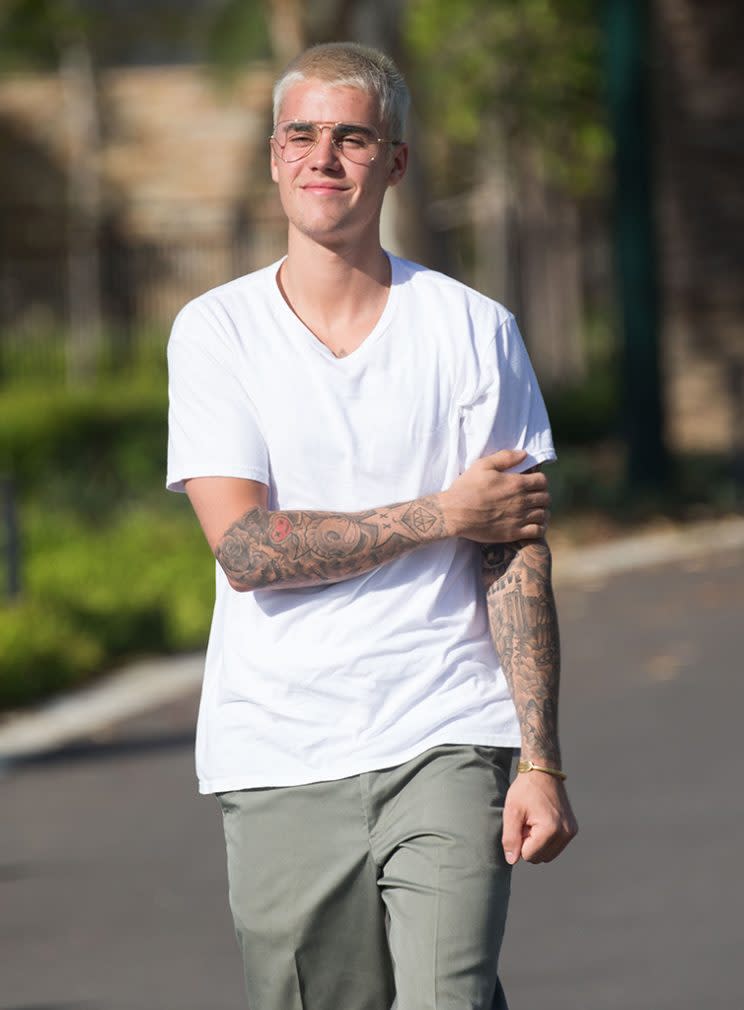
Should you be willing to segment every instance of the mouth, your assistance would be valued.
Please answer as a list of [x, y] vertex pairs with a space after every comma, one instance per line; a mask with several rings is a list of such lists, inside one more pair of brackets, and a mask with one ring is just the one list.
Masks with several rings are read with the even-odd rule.
[[348, 188], [330, 184], [322, 183], [309, 183], [300, 187], [305, 191], [321, 193], [336, 193], [345, 192]]

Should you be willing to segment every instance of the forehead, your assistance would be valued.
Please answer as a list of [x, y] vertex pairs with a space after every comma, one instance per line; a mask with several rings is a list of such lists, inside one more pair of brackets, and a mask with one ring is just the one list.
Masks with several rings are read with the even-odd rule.
[[315, 79], [309, 79], [293, 84], [285, 94], [279, 110], [278, 120], [306, 120], [326, 122], [350, 122], [379, 124], [379, 113], [377, 99], [367, 92], [358, 88]]

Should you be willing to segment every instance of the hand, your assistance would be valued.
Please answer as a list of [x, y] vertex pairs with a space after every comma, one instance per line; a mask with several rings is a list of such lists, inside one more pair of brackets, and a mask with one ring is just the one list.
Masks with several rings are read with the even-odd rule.
[[544, 536], [549, 518], [550, 496], [547, 491], [547, 480], [542, 473], [508, 473], [504, 472], [524, 461], [527, 455], [524, 451], [503, 450], [478, 460], [456, 479], [442, 497], [446, 513], [455, 528], [455, 534], [481, 543], [507, 543], [519, 540], [537, 539]]
[[532, 863], [548, 862], [556, 858], [578, 832], [578, 826], [569, 802], [563, 782], [554, 776], [537, 771], [518, 773], [507, 793], [504, 808], [502, 841], [507, 862], [513, 866], [521, 858]]

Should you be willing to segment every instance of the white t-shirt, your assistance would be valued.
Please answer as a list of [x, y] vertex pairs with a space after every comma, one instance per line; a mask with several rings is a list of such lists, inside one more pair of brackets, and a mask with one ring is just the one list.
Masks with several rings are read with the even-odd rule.
[[[392, 285], [383, 315], [360, 348], [338, 359], [294, 316], [275, 282], [280, 262], [210, 291], [186, 305], [176, 319], [169, 344], [170, 400], [167, 487], [182, 492], [184, 479], [203, 476], [250, 478], [269, 485], [269, 508], [353, 511], [409, 500], [444, 490], [473, 460], [501, 448], [525, 449], [529, 453], [520, 470], [555, 458], [546, 411], [515, 320], [502, 306], [448, 277], [391, 255]], [[477, 544], [454, 538], [426, 546], [353, 579], [313, 588], [235, 592], [217, 565], [216, 596], [197, 730], [197, 772], [203, 793], [335, 779], [399, 764], [443, 742], [518, 747], [520, 736], [514, 708], [489, 635]]]

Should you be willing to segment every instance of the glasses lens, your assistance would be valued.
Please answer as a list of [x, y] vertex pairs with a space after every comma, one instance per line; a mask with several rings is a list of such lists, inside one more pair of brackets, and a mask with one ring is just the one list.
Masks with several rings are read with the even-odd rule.
[[[311, 122], [293, 122], [277, 123], [273, 137], [279, 156], [286, 162], [294, 162], [306, 157], [317, 145], [324, 127]], [[360, 164], [369, 163], [378, 155], [379, 143], [375, 131], [368, 127], [356, 124], [335, 124], [332, 128], [331, 137], [334, 148], [347, 159]]]
[[362, 164], [370, 163], [376, 156], [379, 148], [376, 132], [367, 127], [353, 124], [338, 124], [334, 127], [332, 136], [334, 145], [338, 151], [351, 161]]
[[274, 136], [278, 145], [282, 159], [287, 162], [299, 160], [307, 155], [317, 144], [319, 137], [319, 128], [311, 123], [287, 122], [278, 124], [274, 132]]

